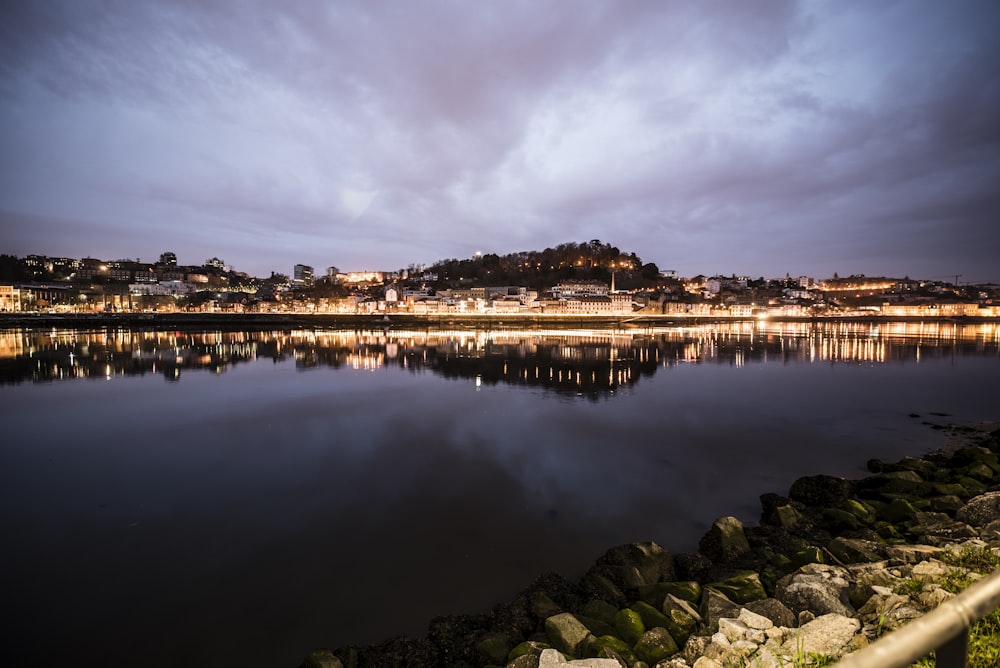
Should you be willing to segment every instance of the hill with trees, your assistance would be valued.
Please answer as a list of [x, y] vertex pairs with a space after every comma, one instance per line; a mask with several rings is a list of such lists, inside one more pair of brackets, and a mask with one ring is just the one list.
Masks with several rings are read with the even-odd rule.
[[625, 253], [618, 248], [595, 239], [589, 242], [577, 243], [569, 242], [539, 251], [524, 251], [501, 255], [490, 253], [463, 260], [454, 259], [440, 260], [426, 270], [437, 275], [439, 287], [458, 287], [463, 284], [490, 285], [523, 285], [542, 290], [565, 280], [597, 280], [609, 282], [614, 271], [617, 286], [629, 288], [655, 285], [659, 277], [659, 268], [653, 263], [645, 263], [634, 253]]

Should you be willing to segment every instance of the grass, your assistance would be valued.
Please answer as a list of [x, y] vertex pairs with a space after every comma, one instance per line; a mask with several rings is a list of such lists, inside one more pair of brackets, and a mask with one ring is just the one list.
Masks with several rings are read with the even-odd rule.
[[[941, 561], [955, 568], [941, 584], [943, 588], [952, 593], [959, 593], [975, 582], [971, 574], [988, 575], [1000, 568], [1000, 557], [989, 548], [977, 547], [966, 547], [958, 552], [946, 552], [941, 555]], [[969, 634], [968, 655], [968, 668], [994, 668], [1000, 665], [1000, 610], [995, 610], [971, 627]], [[936, 665], [933, 654], [920, 660], [914, 665], [922, 668], [930, 668]]]

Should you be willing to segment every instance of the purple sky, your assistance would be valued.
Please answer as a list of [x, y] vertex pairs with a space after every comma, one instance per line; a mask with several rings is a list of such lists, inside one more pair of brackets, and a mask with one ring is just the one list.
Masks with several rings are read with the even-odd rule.
[[150, 2], [5, 2], [0, 10], [0, 253], [154, 259], [171, 249], [185, 265], [216, 256], [249, 274], [289, 273], [296, 262], [345, 270], [386, 269], [485, 252], [506, 253], [598, 238], [686, 276], [702, 273], [829, 276], [836, 272], [1000, 282], [1000, 4], [993, 0], [697, 2], [612, 1], [508, 2]]

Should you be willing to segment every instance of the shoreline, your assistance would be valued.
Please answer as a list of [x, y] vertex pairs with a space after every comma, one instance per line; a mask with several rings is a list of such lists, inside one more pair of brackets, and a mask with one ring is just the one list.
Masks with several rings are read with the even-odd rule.
[[458, 327], [484, 329], [609, 329], [628, 330], [662, 327], [696, 326], [710, 324], [757, 322], [796, 323], [857, 322], [877, 324], [894, 323], [944, 322], [959, 324], [988, 324], [1000, 322], [997, 318], [965, 316], [947, 317], [850, 315], [800, 317], [786, 316], [765, 318], [685, 316], [644, 314], [626, 316], [541, 314], [472, 315], [456, 314], [429, 315], [417, 314], [280, 314], [252, 313], [238, 314], [187, 312], [163, 313], [125, 313], [0, 313], [0, 329], [37, 328], [123, 327], [141, 329], [179, 329], [208, 327], [228, 330], [274, 328], [384, 329], [415, 328], [431, 328], [442, 329]]
[[[430, 620], [425, 637], [392, 637], [379, 644], [312, 650], [299, 668], [359, 668], [396, 665], [546, 668], [580, 660], [579, 666], [683, 668], [716, 668], [729, 665], [801, 665], [789, 660], [804, 641], [811, 653], [836, 660], [868, 645], [882, 635], [924, 614], [952, 596], [940, 585], [957, 574], [947, 563], [970, 550], [1000, 558], [1000, 421], [926, 426], [945, 431], [945, 444], [918, 457], [907, 456], [897, 462], [867, 461], [868, 477], [853, 480], [817, 474], [795, 480], [785, 495], [762, 493], [759, 525], [746, 527], [735, 517], [718, 518], [691, 554], [671, 553], [651, 541], [610, 547], [576, 583], [556, 573], [542, 574], [511, 601], [498, 603], [489, 613], [447, 615]], [[835, 622], [840, 628], [833, 641], [828, 627]]]

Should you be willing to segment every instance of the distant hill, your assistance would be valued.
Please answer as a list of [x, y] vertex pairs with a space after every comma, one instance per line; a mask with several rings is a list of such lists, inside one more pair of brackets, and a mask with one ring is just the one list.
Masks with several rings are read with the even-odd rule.
[[441, 260], [426, 270], [438, 275], [438, 287], [457, 287], [461, 285], [522, 285], [542, 290], [564, 280], [597, 280], [609, 282], [614, 271], [617, 286], [633, 289], [647, 285], [655, 285], [659, 278], [659, 268], [653, 263], [644, 263], [634, 252], [626, 253], [611, 245], [594, 240], [581, 243], [566, 243], [539, 251], [525, 251], [501, 255], [490, 253], [463, 260], [453, 259]]

